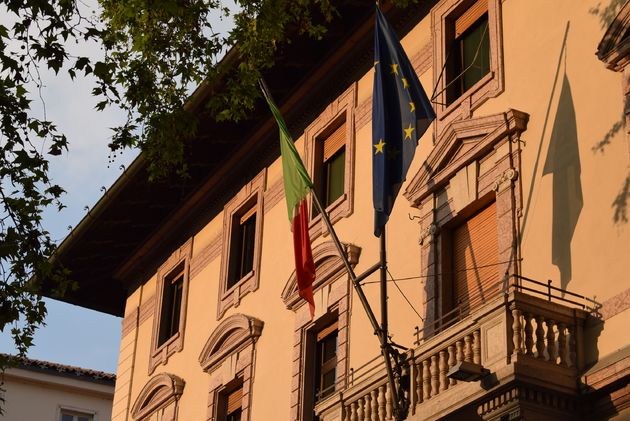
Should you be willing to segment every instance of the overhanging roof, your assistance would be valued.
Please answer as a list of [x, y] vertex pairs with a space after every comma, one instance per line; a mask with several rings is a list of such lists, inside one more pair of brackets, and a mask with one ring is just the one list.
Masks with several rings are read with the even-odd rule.
[[[176, 176], [157, 182], [148, 182], [146, 162], [142, 154], [136, 159], [60, 245], [53, 258], [70, 270], [79, 288], [61, 297], [53, 297], [67, 302], [122, 317], [127, 295], [150, 276], [166, 255], [207, 223], [222, 208], [225, 201], [240, 185], [240, 180], [251, 176], [278, 157], [277, 129], [265, 104], [260, 101], [247, 120], [236, 123], [216, 123], [204, 111], [202, 106], [197, 107], [200, 121], [198, 137], [187, 147], [186, 154], [190, 177], [184, 179]], [[334, 19], [323, 39], [317, 41], [301, 37], [278, 50], [277, 65], [265, 74], [265, 79], [296, 137], [314, 116], [350, 83], [368, 70], [372, 63], [373, 5], [369, 1], [343, 0], [336, 5], [342, 17]], [[430, 1], [404, 10], [392, 10], [388, 13], [390, 20], [402, 28], [400, 32], [404, 33], [422, 16], [428, 13]], [[201, 85], [190, 100], [200, 106], [209, 94], [209, 87]], [[51, 297], [51, 287], [45, 282], [45, 294]]]

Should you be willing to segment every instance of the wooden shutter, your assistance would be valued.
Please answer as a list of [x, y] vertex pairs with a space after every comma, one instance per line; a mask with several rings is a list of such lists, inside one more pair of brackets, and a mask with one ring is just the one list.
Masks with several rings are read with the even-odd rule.
[[331, 157], [340, 149], [345, 145], [346, 135], [346, 122], [344, 121], [341, 125], [334, 130], [330, 135], [323, 140], [323, 162], [327, 161]]
[[242, 407], [242, 398], [243, 390], [241, 386], [240, 388], [232, 392], [228, 395], [227, 402], [227, 413], [228, 415], [234, 412]]
[[471, 308], [496, 296], [500, 289], [498, 267], [498, 255], [496, 209], [495, 202], [478, 213], [454, 230], [453, 237], [453, 280], [455, 305], [461, 304], [464, 310]]
[[488, 9], [488, 5], [487, 0], [477, 0], [459, 17], [455, 21], [455, 37], [458, 37], [464, 32], [484, 14]]

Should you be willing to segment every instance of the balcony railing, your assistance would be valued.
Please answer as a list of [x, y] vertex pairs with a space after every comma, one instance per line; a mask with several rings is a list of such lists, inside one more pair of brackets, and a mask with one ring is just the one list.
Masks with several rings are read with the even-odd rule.
[[[524, 277], [516, 277], [505, 290], [503, 294], [467, 313], [465, 317], [418, 340], [414, 349], [407, 352], [411, 378], [409, 419], [436, 419], [482, 397], [486, 392], [478, 382], [462, 382], [447, 377], [448, 370], [462, 361], [477, 363], [490, 370], [499, 382], [517, 377], [521, 380], [553, 385], [557, 389], [572, 393], [577, 387], [577, 376], [584, 363], [582, 328], [588, 313], [597, 314], [598, 305], [593, 300], [555, 287], [550, 283], [543, 283]], [[381, 358], [377, 356], [357, 370], [351, 370], [348, 380], [348, 387], [319, 403], [316, 409], [321, 420], [368, 421], [393, 420], [391, 395]]]

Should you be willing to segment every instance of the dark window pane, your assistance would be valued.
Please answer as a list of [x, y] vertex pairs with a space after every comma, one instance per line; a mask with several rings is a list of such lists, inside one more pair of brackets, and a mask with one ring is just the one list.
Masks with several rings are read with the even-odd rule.
[[335, 330], [317, 342], [316, 380], [315, 397], [315, 402], [329, 395], [335, 391], [337, 342], [338, 331]]
[[160, 328], [158, 346], [161, 345], [178, 332], [179, 326], [183, 288], [184, 275], [181, 273], [173, 280], [165, 279], [164, 286], [162, 308], [160, 320]]
[[331, 204], [336, 200], [343, 195], [344, 191], [345, 163], [345, 148], [342, 148], [324, 163], [325, 184], [325, 207]]
[[61, 419], [61, 421], [73, 421], [74, 416], [66, 414], [62, 414]]
[[244, 220], [240, 218], [235, 218], [233, 225], [233, 230], [232, 239], [233, 243], [231, 247], [227, 288], [231, 288], [246, 275], [253, 270], [255, 244], [256, 222], [256, 214], [255, 212]]
[[256, 215], [255, 213], [242, 224], [242, 243], [243, 241], [242, 252], [240, 278], [252, 271], [254, 258], [255, 235], [256, 221]]
[[233, 412], [227, 415], [226, 420], [227, 421], [240, 421], [241, 419], [241, 414], [242, 412], [241, 407]]
[[487, 28], [488, 20], [487, 13], [468, 29], [462, 36], [461, 48], [462, 64], [462, 70], [467, 69], [462, 77], [463, 89], [464, 92], [469, 89], [489, 72], [489, 36]]
[[78, 421], [91, 421], [91, 417], [83, 416], [79, 416], [78, 419]]

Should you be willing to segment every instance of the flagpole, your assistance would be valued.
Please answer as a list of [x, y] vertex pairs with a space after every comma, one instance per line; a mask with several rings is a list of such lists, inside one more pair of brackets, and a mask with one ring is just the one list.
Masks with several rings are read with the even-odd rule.
[[[381, 236], [381, 259], [380, 263], [376, 268], [380, 267], [381, 273], [381, 288], [382, 322], [380, 328], [359, 281], [347, 258], [346, 254], [340, 241], [339, 240], [326, 212], [314, 191], [312, 191], [313, 202], [317, 208], [343, 261], [349, 276], [378, 338], [381, 346], [381, 352], [384, 358], [386, 371], [391, 392], [393, 398], [392, 401], [393, 412], [396, 421], [402, 421], [403, 419], [399, 406], [399, 392], [395, 382], [390, 354], [390, 350], [389, 339], [387, 333], [387, 318], [386, 297], [385, 300], [385, 306], [383, 309], [383, 296], [386, 296], [386, 274], [387, 270], [385, 259], [386, 258], [384, 244], [385, 241], [384, 230]], [[365, 277], [374, 269], [369, 269], [366, 273], [362, 274], [361, 278]], [[383, 295], [383, 289], [385, 289], [385, 295]]]

